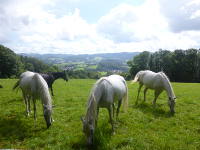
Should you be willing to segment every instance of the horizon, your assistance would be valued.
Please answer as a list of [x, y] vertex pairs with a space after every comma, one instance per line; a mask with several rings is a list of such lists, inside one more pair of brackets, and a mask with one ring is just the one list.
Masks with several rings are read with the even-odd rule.
[[122, 52], [138, 52], [147, 51], [154, 52], [160, 49], [164, 49], [172, 51], [176, 49], [183, 49], [183, 50], [192, 48], [199, 49], [200, 47], [200, 0], [176, 0], [172, 1], [162, 0], [112, 0], [108, 1], [86, 0], [84, 1], [76, 0], [7, 0], [2, 0], [0, 4], [0, 44], [10, 48], [16, 53], [31, 53], [29, 52], [40, 54], [73, 54], [77, 55], [82, 54], [117, 53]]
[[17, 53], [15, 54], [22, 55], [20, 54], [24, 55], [22, 54], [33, 55], [94, 55], [109, 54], [114, 54], [129, 53], [142, 53], [138, 51], [134, 51], [136, 52], [109, 52], [105, 53], [107, 52], [102, 53], [104, 52], [100, 53], [88, 53], [90, 54], [86, 53], [75, 54], [61, 53]]

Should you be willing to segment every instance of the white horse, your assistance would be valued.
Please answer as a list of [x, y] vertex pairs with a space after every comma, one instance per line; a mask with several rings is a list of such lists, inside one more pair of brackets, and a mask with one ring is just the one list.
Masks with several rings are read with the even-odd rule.
[[114, 133], [114, 128], [113, 119], [115, 111], [114, 102], [118, 101], [118, 105], [116, 115], [118, 117], [119, 110], [123, 99], [123, 102], [124, 110], [127, 108], [128, 104], [128, 89], [126, 83], [126, 82], [122, 76], [116, 75], [110, 75], [112, 76], [104, 77], [100, 78], [95, 84], [92, 89], [88, 100], [87, 111], [85, 117], [81, 119], [83, 123], [83, 132], [85, 133], [89, 145], [93, 144], [95, 127], [97, 122], [99, 109], [100, 107], [107, 108], [109, 113], [110, 121], [110, 122], [112, 126], [112, 130]]
[[136, 75], [133, 81], [132, 81], [133, 83], [138, 81], [139, 83], [138, 93], [137, 97], [136, 104], [138, 103], [138, 99], [140, 91], [143, 85], [145, 86], [144, 93], [144, 102], [146, 99], [146, 93], [148, 89], [152, 89], [155, 90], [155, 96], [153, 102], [154, 107], [155, 107], [156, 101], [158, 97], [162, 92], [164, 89], [167, 93], [168, 97], [168, 102], [170, 109], [171, 113], [175, 113], [174, 108], [175, 104], [175, 100], [176, 98], [171, 84], [168, 78], [165, 74], [166, 73], [160, 72], [157, 73], [147, 70], [143, 71], [139, 71]]
[[20, 87], [22, 91], [22, 92], [26, 107], [26, 111], [27, 115], [29, 115], [30, 109], [30, 102], [31, 98], [32, 98], [34, 106], [34, 119], [36, 122], [36, 99], [41, 99], [41, 100], [43, 107], [43, 112], [44, 116], [47, 126], [48, 129], [52, 122], [52, 116], [51, 118], [52, 110], [52, 102], [51, 97], [49, 93], [48, 86], [46, 82], [43, 78], [42, 76], [37, 73], [26, 71], [20, 75], [20, 78], [16, 83], [13, 88], [14, 89], [18, 87]]

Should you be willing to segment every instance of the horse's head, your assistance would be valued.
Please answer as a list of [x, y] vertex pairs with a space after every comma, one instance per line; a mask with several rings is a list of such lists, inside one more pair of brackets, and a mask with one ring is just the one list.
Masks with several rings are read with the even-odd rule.
[[94, 124], [92, 120], [85, 120], [82, 116], [81, 118], [83, 125], [83, 131], [86, 136], [88, 145], [93, 145], [94, 141], [94, 131], [95, 127], [94, 129]]
[[44, 116], [47, 126], [48, 129], [51, 125], [52, 123], [52, 117], [51, 116], [52, 112], [52, 108], [46, 105], [43, 105], [44, 109]]
[[168, 102], [170, 109], [171, 113], [174, 114], [175, 112], [174, 108], [175, 104], [176, 97], [170, 98], [172, 97], [169, 97]]

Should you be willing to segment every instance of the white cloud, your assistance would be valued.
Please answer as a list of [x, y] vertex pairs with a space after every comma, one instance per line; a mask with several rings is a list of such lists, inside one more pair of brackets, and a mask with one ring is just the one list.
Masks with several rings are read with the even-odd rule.
[[[154, 51], [160, 48], [173, 50], [179, 48], [185, 49], [193, 47], [197, 49], [200, 45], [200, 9], [200, 0], [176, 0], [172, 1], [162, 0], [147, 0], [141, 5], [134, 6], [123, 3], [111, 9], [108, 13], [103, 16], [95, 24], [88, 23], [86, 19], [82, 18], [80, 10], [78, 8], [64, 12], [62, 16], [57, 16], [51, 8], [55, 8], [58, 6], [56, 2], [63, 1], [61, 0], [8, 0], [3, 0], [0, 4], [0, 43], [4, 44], [19, 53], [24, 52], [47, 53], [70, 53], [74, 54], [83, 53], [122, 52], [120, 51], [140, 51], [147, 50]], [[70, 0], [69, 3], [78, 3], [80, 0]]]
[[131, 42], [134, 38], [134, 31], [132, 27], [134, 21], [138, 19], [137, 18], [134, 8], [135, 9], [134, 7], [126, 4], [122, 4], [117, 7], [112, 9], [106, 16], [101, 17], [99, 21], [98, 20], [97, 29], [101, 35], [101, 32], [105, 37], [115, 41], [116, 43], [121, 42]]
[[108, 37], [113, 39], [116, 42], [135, 42], [157, 38], [156, 37], [159, 32], [162, 32], [167, 29], [167, 24], [163, 16], [160, 15], [159, 10], [159, 5], [157, 1], [155, 0], [148, 0], [141, 6], [132, 6], [125, 4], [120, 5], [112, 10], [110, 12], [108, 15], [102, 17], [99, 22], [98, 27], [100, 32], [104, 33], [104, 35]]
[[[198, 30], [200, 27], [198, 19], [198, 15], [199, 11], [197, 9], [197, 5], [197, 1], [194, 1], [184, 0], [184, 2], [176, 0], [170, 2], [166, 0], [161, 2], [157, 0], [147, 0], [144, 4], [140, 6], [132, 6], [124, 4], [117, 7], [110, 11], [110, 13], [100, 19], [99, 24], [98, 30], [106, 37], [116, 42], [118, 49], [133, 50], [149, 50], [154, 51], [159, 49], [159, 48], [172, 50], [180, 48], [185, 49], [193, 47], [194, 48], [198, 48], [200, 45], [198, 41], [200, 37], [200, 32], [196, 31], [192, 33], [192, 30]], [[186, 10], [181, 12], [177, 12], [181, 6]], [[185, 11], [189, 12], [189, 16], [185, 16]], [[196, 19], [190, 19], [190, 23], [187, 17], [192, 17]], [[182, 25], [179, 23], [184, 21], [188, 21]], [[171, 29], [177, 32], [171, 32]], [[177, 33], [178, 31], [182, 31], [181, 33]], [[161, 14], [162, 11], [165, 15]], [[171, 15], [176, 17], [170, 17]]]
[[200, 30], [200, 0], [176, 0], [172, 1], [164, 0], [160, 0], [161, 12], [162, 13], [167, 17], [170, 27], [173, 32], [179, 32], [189, 30]]

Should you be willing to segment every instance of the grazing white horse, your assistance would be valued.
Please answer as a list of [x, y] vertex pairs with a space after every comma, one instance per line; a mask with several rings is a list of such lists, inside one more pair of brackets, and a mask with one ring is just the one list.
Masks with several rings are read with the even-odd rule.
[[26, 71], [20, 75], [20, 78], [16, 83], [13, 88], [14, 89], [18, 87], [20, 87], [22, 91], [22, 92], [26, 107], [26, 111], [27, 115], [29, 115], [30, 109], [30, 102], [31, 98], [33, 100], [34, 108], [34, 118], [36, 122], [36, 99], [41, 99], [41, 100], [43, 107], [43, 112], [44, 116], [47, 126], [48, 129], [52, 122], [52, 116], [51, 118], [52, 110], [52, 102], [51, 97], [49, 93], [48, 86], [46, 82], [43, 78], [42, 76], [37, 73]]
[[167, 93], [168, 97], [168, 102], [170, 109], [171, 113], [175, 113], [174, 108], [175, 104], [175, 100], [176, 98], [171, 84], [168, 78], [165, 74], [166, 73], [160, 72], [157, 73], [147, 70], [143, 71], [139, 71], [136, 75], [133, 81], [131, 82], [137, 82], [138, 80], [139, 84], [138, 93], [136, 103], [137, 104], [140, 91], [143, 85], [145, 86], [144, 93], [144, 102], [146, 99], [146, 93], [148, 89], [152, 89], [155, 90], [155, 97], [153, 101], [153, 105], [155, 106], [156, 101], [158, 97], [162, 92], [164, 89]]
[[112, 126], [112, 130], [114, 133], [114, 128], [113, 119], [115, 111], [114, 104], [114, 102], [118, 101], [118, 105], [116, 115], [118, 117], [119, 110], [123, 99], [123, 103], [124, 109], [125, 111], [128, 105], [128, 89], [126, 83], [126, 82], [122, 76], [116, 75], [110, 75], [112, 76], [104, 77], [100, 78], [95, 84], [92, 89], [88, 100], [87, 111], [85, 117], [81, 119], [83, 123], [83, 131], [87, 137], [87, 141], [89, 145], [93, 144], [95, 127], [97, 123], [99, 109], [100, 107], [109, 109], [108, 110], [110, 119], [110, 122]]

